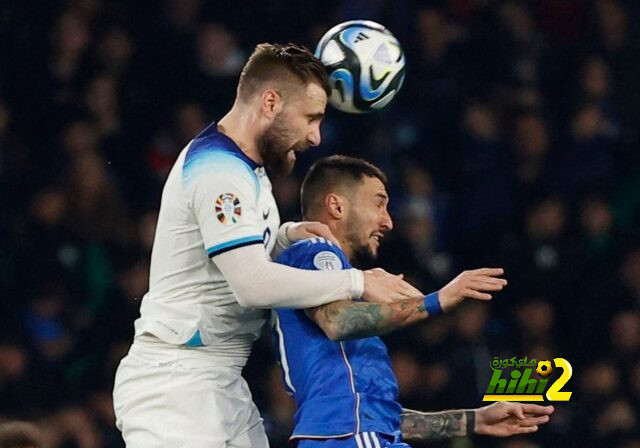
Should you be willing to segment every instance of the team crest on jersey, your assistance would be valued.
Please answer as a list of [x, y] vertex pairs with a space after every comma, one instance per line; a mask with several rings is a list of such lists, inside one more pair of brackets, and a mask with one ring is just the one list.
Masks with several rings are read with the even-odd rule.
[[342, 270], [342, 263], [338, 256], [334, 253], [330, 251], [321, 251], [314, 256], [313, 262], [314, 266], [319, 270]]
[[240, 202], [236, 195], [230, 193], [226, 193], [221, 195], [216, 199], [215, 208], [216, 216], [221, 223], [225, 225], [229, 225], [237, 223], [241, 215], [241, 207]]

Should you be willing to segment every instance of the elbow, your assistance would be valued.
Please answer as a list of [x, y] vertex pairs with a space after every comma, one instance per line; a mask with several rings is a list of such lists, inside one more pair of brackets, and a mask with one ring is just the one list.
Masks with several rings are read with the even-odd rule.
[[354, 339], [353, 335], [346, 332], [340, 330], [334, 327], [329, 327], [331, 328], [323, 329], [325, 334], [327, 338], [334, 342], [339, 342]]
[[324, 333], [328, 339], [334, 342], [338, 342], [344, 340], [344, 338], [340, 331], [332, 325], [326, 325], [321, 327]]
[[241, 291], [234, 291], [234, 293], [237, 303], [241, 306], [245, 308], [261, 308], [263, 304], [261, 304], [257, 298], [251, 295]]
[[236, 296], [236, 300], [239, 305], [245, 308], [252, 308], [254, 307], [253, 304], [244, 297], [237, 295]]
[[335, 332], [326, 332], [325, 330], [325, 334], [328, 338], [329, 339], [334, 342], [339, 342], [342, 340], [340, 336], [340, 335]]

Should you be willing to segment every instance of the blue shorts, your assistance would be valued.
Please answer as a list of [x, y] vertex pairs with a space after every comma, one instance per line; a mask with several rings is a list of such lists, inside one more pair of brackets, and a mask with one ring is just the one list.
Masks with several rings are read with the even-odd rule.
[[393, 444], [393, 438], [387, 435], [373, 432], [363, 432], [350, 437], [322, 439], [299, 439], [297, 448], [392, 448]]

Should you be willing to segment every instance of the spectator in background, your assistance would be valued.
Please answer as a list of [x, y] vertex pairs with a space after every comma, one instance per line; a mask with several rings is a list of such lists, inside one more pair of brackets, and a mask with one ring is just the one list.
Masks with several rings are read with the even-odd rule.
[[398, 222], [400, 235], [388, 235], [392, 242], [389, 249], [383, 246], [382, 250], [385, 267], [392, 272], [409, 272], [419, 266], [419, 271], [411, 277], [424, 291], [433, 289], [444, 282], [453, 275], [454, 263], [450, 250], [448, 228], [451, 215], [445, 197], [434, 191], [435, 187], [430, 172], [413, 163], [405, 168], [402, 176], [403, 184], [398, 205], [390, 204], [402, 217]]
[[617, 109], [617, 105], [612, 92], [610, 69], [608, 65], [603, 58], [597, 55], [592, 55], [586, 59], [582, 68], [581, 76], [579, 81], [580, 91], [577, 96], [583, 100], [590, 101], [599, 106], [607, 120], [609, 129], [607, 130], [609, 134], [618, 134], [620, 127], [620, 115]]
[[51, 81], [54, 88], [51, 96], [58, 106], [70, 106], [79, 99], [75, 97], [75, 86], [86, 76], [87, 64], [87, 51], [91, 42], [91, 38], [86, 20], [79, 12], [70, 9], [63, 13], [55, 25], [52, 35], [52, 51], [49, 66]]
[[29, 350], [25, 345], [8, 340], [0, 342], [0, 415], [15, 415], [21, 413], [28, 414], [31, 402], [29, 393], [31, 375], [29, 373], [29, 365], [31, 362], [31, 354]]
[[131, 230], [126, 219], [126, 210], [124, 202], [115, 184], [109, 177], [104, 159], [96, 153], [82, 154], [71, 162], [67, 176], [68, 182], [66, 187], [69, 199], [69, 215], [76, 234], [87, 241], [101, 241], [116, 244], [123, 242], [129, 238]]
[[544, 48], [544, 42], [536, 26], [534, 16], [522, 1], [507, 1], [497, 6], [497, 13], [499, 25], [503, 28], [499, 40], [496, 44], [502, 46], [502, 59], [506, 65], [504, 77], [507, 84], [515, 86], [527, 86], [532, 87], [539, 86], [541, 82], [540, 66]]
[[41, 437], [37, 428], [32, 424], [24, 422], [8, 422], [0, 424], [0, 448], [42, 448]]
[[569, 134], [565, 141], [565, 145], [558, 161], [554, 182], [557, 186], [559, 192], [568, 197], [575, 198], [583, 194], [594, 191], [606, 193], [613, 182], [615, 162], [613, 151], [613, 136], [609, 130], [610, 125], [599, 106], [592, 103], [587, 103], [578, 109], [573, 116]]
[[[550, 165], [549, 156], [551, 151], [549, 131], [543, 118], [537, 111], [524, 111], [515, 118], [509, 141], [514, 152], [513, 157], [514, 164], [512, 169], [515, 175], [515, 182], [517, 190], [517, 201], [521, 207], [531, 198], [544, 192], [550, 180]], [[519, 215], [523, 212], [521, 208]]]
[[99, 138], [104, 141], [114, 138], [118, 133], [122, 133], [122, 125], [120, 121], [120, 116], [117, 79], [109, 75], [98, 75], [90, 80], [86, 89], [85, 102], [86, 107], [98, 133]]
[[175, 159], [178, 155], [180, 151], [189, 141], [195, 135], [206, 126], [209, 120], [201, 104], [194, 102], [188, 102], [179, 106], [170, 124], [164, 125], [157, 130], [146, 152], [146, 162], [151, 169], [154, 175], [157, 177], [158, 183], [162, 184], [168, 175]]
[[126, 79], [130, 74], [132, 60], [135, 55], [136, 48], [129, 33], [123, 28], [116, 25], [106, 30], [98, 40], [96, 52], [97, 58], [96, 64], [101, 72], [110, 75], [117, 79]]
[[492, 344], [487, 333], [487, 327], [489, 318], [488, 309], [480, 304], [466, 303], [454, 317], [455, 321], [453, 337], [448, 343], [446, 361], [441, 368], [447, 368], [446, 378], [451, 384], [446, 392], [455, 396], [455, 400], [463, 407], [474, 406], [483, 395], [490, 380], [492, 372], [490, 366], [494, 350], [499, 348]]
[[510, 161], [499, 130], [498, 118], [488, 103], [472, 101], [463, 110], [459, 163], [462, 170], [460, 177], [461, 186], [457, 220], [460, 224], [458, 239], [462, 242], [462, 250], [465, 254], [464, 265], [468, 265], [469, 257], [477, 257], [484, 253], [490, 252], [491, 241], [495, 235], [508, 229], [511, 222], [515, 203], [512, 184], [508, 169]]

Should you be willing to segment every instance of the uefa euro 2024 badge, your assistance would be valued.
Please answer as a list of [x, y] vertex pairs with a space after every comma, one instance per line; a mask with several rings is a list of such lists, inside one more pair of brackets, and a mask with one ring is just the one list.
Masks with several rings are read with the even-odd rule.
[[240, 201], [236, 195], [232, 193], [224, 193], [217, 197], [215, 204], [215, 211], [217, 219], [224, 225], [231, 225], [237, 223], [241, 216], [242, 211]]

